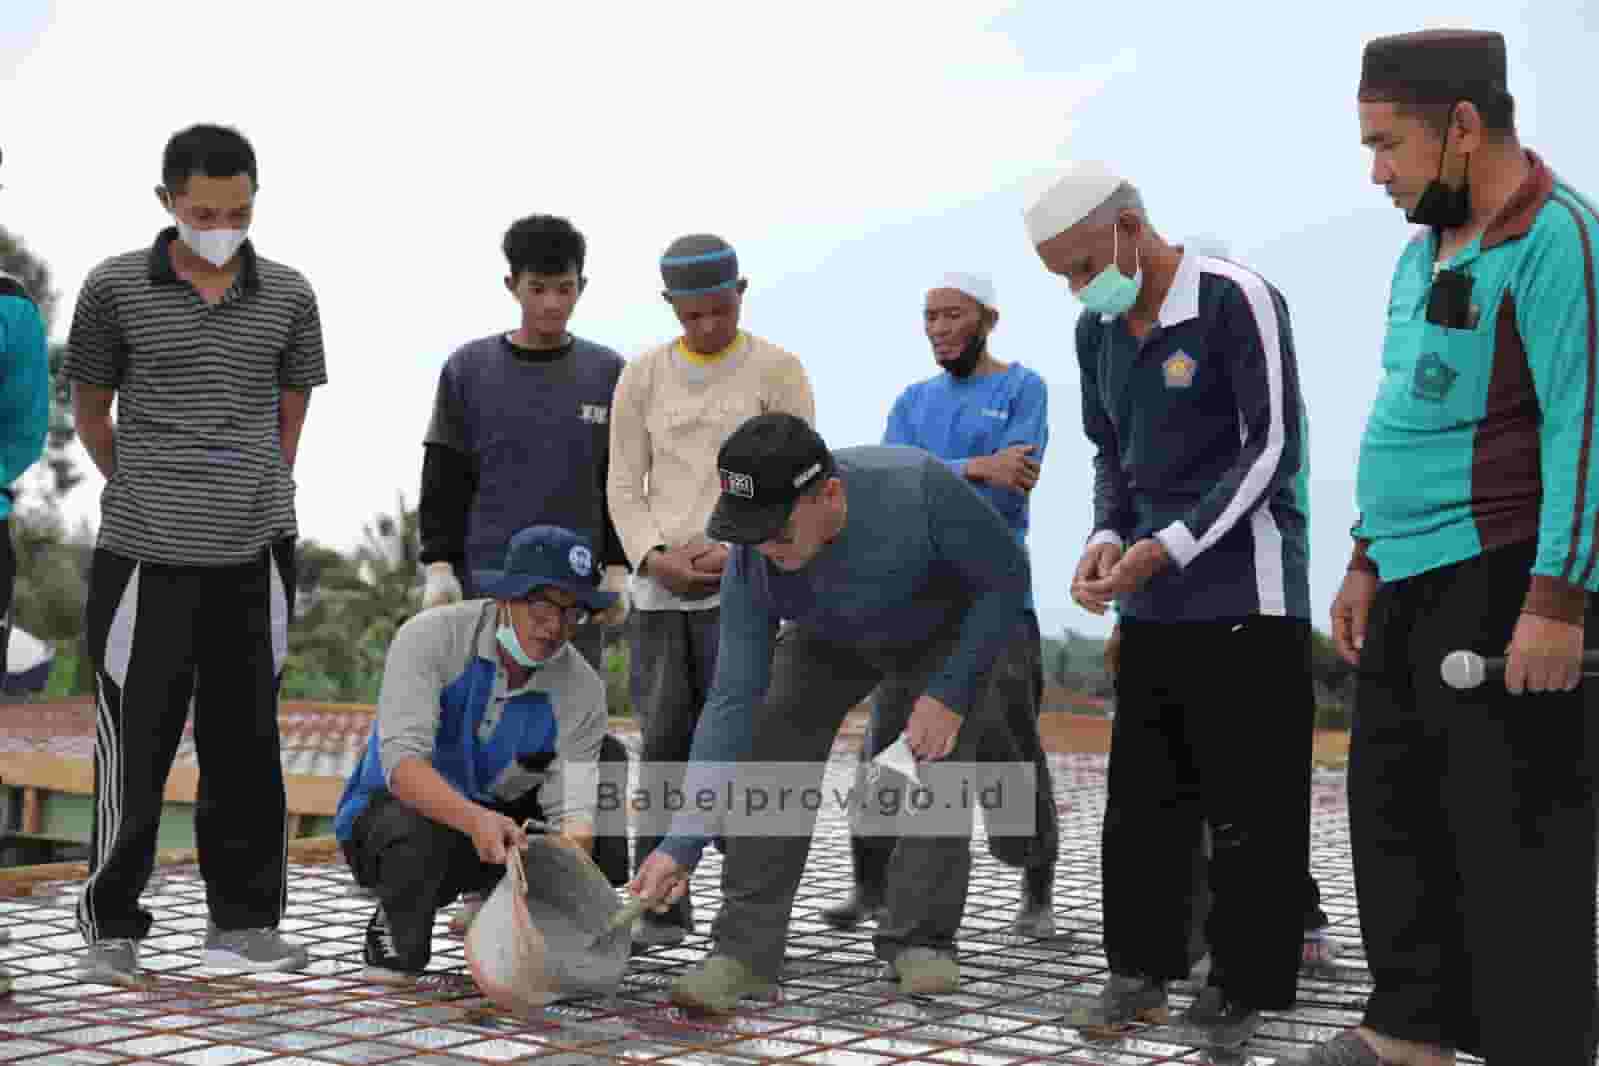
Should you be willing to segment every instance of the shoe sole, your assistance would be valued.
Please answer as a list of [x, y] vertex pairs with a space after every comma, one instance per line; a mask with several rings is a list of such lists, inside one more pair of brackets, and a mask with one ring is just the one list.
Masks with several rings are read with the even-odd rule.
[[308, 964], [308, 960], [295, 957], [266, 961], [252, 960], [223, 949], [206, 949], [202, 956], [202, 962], [206, 967], [252, 972], [290, 972], [301, 969]]
[[675, 987], [670, 991], [670, 999], [675, 1005], [698, 1010], [724, 1014], [735, 1012], [740, 1001], [744, 999], [771, 1001], [776, 999], [776, 986], [763, 986], [755, 989], [745, 989], [730, 999], [722, 998], [712, 1000]]
[[407, 974], [401, 972], [386, 970], [380, 967], [368, 966], [362, 970], [360, 976], [363, 981], [380, 984], [390, 987], [405, 988], [416, 987], [420, 976]]
[[899, 986], [902, 993], [909, 995], [945, 995], [954, 993], [959, 988], [959, 981], [942, 978], [926, 978], [921, 980], [901, 981]]
[[1145, 1008], [1134, 1012], [1131, 1019], [1112, 1021], [1103, 1021], [1096, 1019], [1084, 1019], [1074, 1024], [1086, 1039], [1116, 1039], [1140, 1025], [1165, 1026], [1171, 1022], [1171, 1011], [1169, 1006]]
[[152, 979], [147, 975], [140, 973], [129, 974], [115, 971], [87, 970], [80, 969], [74, 971], [74, 978], [82, 983], [97, 984], [126, 988], [142, 988], [152, 983]]

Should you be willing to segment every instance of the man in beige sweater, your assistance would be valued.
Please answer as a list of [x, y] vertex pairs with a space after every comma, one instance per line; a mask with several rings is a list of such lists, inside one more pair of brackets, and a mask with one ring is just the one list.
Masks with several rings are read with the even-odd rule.
[[[707, 522], [722, 490], [715, 460], [723, 441], [748, 418], [767, 412], [787, 412], [815, 425], [814, 398], [806, 372], [797, 357], [738, 326], [745, 287], [734, 248], [712, 235], [689, 235], [674, 242], [660, 261], [666, 297], [683, 329], [681, 337], [643, 353], [623, 369], [612, 403], [607, 494], [612, 519], [633, 569], [629, 624], [631, 698], [642, 731], [641, 771], [638, 783], [638, 858], [649, 856], [672, 824], [665, 798], [679, 789], [699, 716], [715, 676], [720, 620], [719, 587], [728, 549], [706, 538]], [[648, 913], [635, 932], [637, 941], [650, 946], [679, 942], [693, 926], [688, 895], [663, 914]]]

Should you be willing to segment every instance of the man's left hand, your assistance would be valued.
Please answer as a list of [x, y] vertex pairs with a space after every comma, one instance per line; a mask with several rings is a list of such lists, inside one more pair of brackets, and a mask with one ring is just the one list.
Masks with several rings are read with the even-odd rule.
[[1570, 691], [1576, 688], [1581, 678], [1584, 637], [1584, 626], [1523, 612], [1519, 617], [1507, 653], [1505, 687], [1512, 694]]
[[603, 591], [615, 593], [617, 598], [612, 607], [601, 610], [594, 615], [593, 621], [608, 626], [619, 626], [625, 621], [630, 607], [626, 567], [618, 564], [613, 564], [605, 568], [601, 587]]
[[691, 562], [694, 569], [708, 573], [721, 574], [724, 570], [729, 557], [729, 551], [725, 545], [717, 543], [709, 545], [701, 551], [694, 555]]
[[1147, 581], [1170, 565], [1172, 560], [1163, 544], [1155, 538], [1146, 538], [1139, 541], [1123, 555], [1107, 577], [1082, 581], [1082, 588], [1091, 598], [1103, 602], [1113, 601], [1131, 595], [1142, 587]]
[[953, 751], [962, 723], [962, 717], [937, 698], [924, 694], [917, 699], [905, 729], [908, 746], [919, 761], [932, 761], [945, 758]]

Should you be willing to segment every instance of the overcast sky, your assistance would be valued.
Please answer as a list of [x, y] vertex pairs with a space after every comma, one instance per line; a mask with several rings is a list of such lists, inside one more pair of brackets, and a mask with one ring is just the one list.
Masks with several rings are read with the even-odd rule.
[[[898, 391], [935, 370], [919, 319], [925, 288], [947, 269], [990, 273], [1002, 312], [994, 354], [1036, 368], [1050, 385], [1051, 444], [1033, 504], [1034, 584], [1046, 632], [1105, 633], [1108, 624], [1071, 605], [1067, 583], [1090, 521], [1090, 472], [1071, 331], [1080, 307], [1032, 255], [1020, 218], [1026, 187], [1065, 158], [1101, 157], [1141, 186], [1155, 227], [1173, 242], [1203, 233], [1276, 283], [1288, 299], [1312, 428], [1312, 602], [1321, 627], [1347, 558], [1356, 446], [1376, 384], [1388, 277], [1410, 229], [1370, 180], [1353, 98], [1363, 42], [1379, 34], [1446, 25], [1505, 31], [1522, 138], [1579, 188], [1599, 196], [1599, 146], [1591, 116], [1599, 8], [1577, 2], [1254, 4], [1067, 5], [1056, 1], [726, 3], [449, 4], [3, 1], [0, 5], [0, 220], [50, 263], [63, 298], [54, 335], [64, 340], [82, 278], [102, 258], [147, 244], [167, 221], [153, 194], [165, 139], [197, 120], [237, 124], [255, 143], [262, 173], [253, 238], [260, 252], [303, 270], [319, 294], [331, 381], [311, 403], [296, 474], [301, 535], [349, 546], [366, 520], [417, 494], [425, 424], [439, 366], [464, 341], [516, 325], [498, 242], [511, 220], [536, 211], [568, 215], [590, 238], [589, 283], [572, 328], [631, 357], [676, 333], [659, 291], [657, 257], [676, 235], [710, 230], [734, 243], [750, 283], [743, 323], [804, 360], [817, 395], [819, 429], [834, 447], [877, 441]], [[95, 518], [102, 482], [95, 474], [69, 498], [69, 513]]]

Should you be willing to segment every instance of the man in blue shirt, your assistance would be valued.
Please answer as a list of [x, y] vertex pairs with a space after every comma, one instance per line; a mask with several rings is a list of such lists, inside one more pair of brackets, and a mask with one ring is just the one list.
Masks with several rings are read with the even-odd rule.
[[[1038, 476], [1048, 438], [1047, 387], [1040, 375], [1018, 363], [1002, 364], [989, 350], [988, 339], [999, 318], [993, 284], [986, 276], [950, 272], [925, 295], [924, 328], [942, 373], [907, 387], [892, 409], [882, 443], [921, 448], [938, 457], [996, 507], [1025, 549], [1029, 520], [1029, 496]], [[1029, 588], [1026, 616], [1032, 633], [1030, 686], [1023, 688], [996, 687], [1008, 728], [989, 737], [984, 752], [1000, 762], [1023, 758], [1035, 763], [1038, 785], [1036, 838], [1030, 839], [992, 837], [991, 849], [997, 859], [1022, 869], [1022, 901], [1012, 928], [1018, 934], [1042, 938], [1053, 935], [1052, 887], [1058, 847], [1058, 821], [1049, 764], [1037, 732], [1043, 689], [1041, 635]], [[821, 913], [825, 921], [846, 929], [877, 913], [882, 904], [883, 879], [895, 840], [866, 834], [859, 823], [851, 827], [855, 883], [850, 899]], [[862, 747], [859, 784], [864, 784], [867, 764], [895, 738], [870, 727]]]
[[[902, 829], [887, 871], [886, 913], [874, 936], [876, 951], [909, 994], [948, 993], [958, 986], [955, 946], [971, 869], [972, 802], [964, 797], [985, 731], [1003, 724], [988, 688], [995, 683], [1029, 686], [1026, 648], [1032, 638], [1023, 616], [1031, 573], [1026, 554], [996, 510], [944, 464], [918, 448], [867, 446], [832, 452], [801, 417], [772, 412], [746, 420], [718, 451], [722, 492], [707, 527], [708, 537], [733, 544], [723, 576], [720, 654], [714, 688], [698, 725], [682, 790], [685, 797], [732, 795], [746, 804], [756, 792], [770, 807], [783, 801], [764, 791], [773, 777], [803, 793], [818, 786], [836, 734], [848, 711], [881, 684], [878, 712], [884, 736], [904, 735], [928, 802], [913, 833]], [[743, 823], [713, 807], [682, 807], [666, 840], [640, 865], [633, 892], [661, 906], [678, 899], [711, 836], [724, 837], [723, 905], [714, 925], [716, 952], [673, 986], [674, 1001], [692, 1007], [731, 1011], [741, 996], [771, 994], [781, 969], [788, 921], [816, 818], [816, 807]], [[1031, 765], [1023, 763], [1012, 802], [983, 807], [988, 831], [1032, 836]], [[773, 622], [786, 620], [774, 642]]]
[[1093, 528], [1073, 581], [1073, 599], [1092, 612], [1117, 604], [1121, 636], [1103, 849], [1105, 946], [1111, 972], [1097, 1020], [1113, 1025], [1167, 1014], [1167, 982], [1187, 976], [1193, 881], [1184, 875], [1208, 822], [1214, 851], [1207, 867], [1213, 903], [1206, 925], [1213, 963], [1206, 984], [1183, 1019], [1209, 1043], [1238, 1046], [1260, 1026], [1262, 1011], [1288, 1009], [1295, 1001], [1301, 950], [1314, 702], [1310, 657], [1303, 407], [1286, 302], [1270, 283], [1240, 265], [1172, 247], [1149, 224], [1136, 189], [1102, 165], [1084, 163], [1066, 170], [1024, 214], [1029, 235], [1045, 268], [1064, 278], [1084, 308], [1076, 333], [1085, 433], [1096, 449]]

